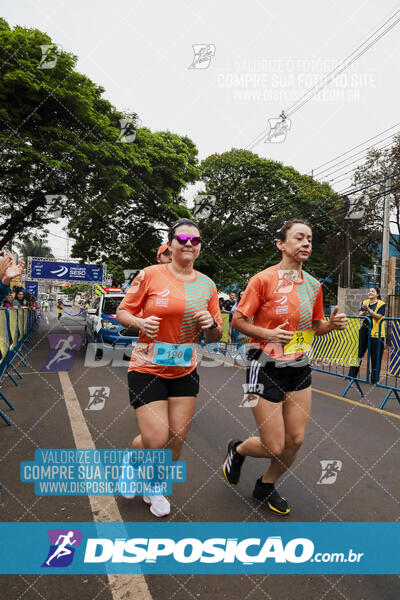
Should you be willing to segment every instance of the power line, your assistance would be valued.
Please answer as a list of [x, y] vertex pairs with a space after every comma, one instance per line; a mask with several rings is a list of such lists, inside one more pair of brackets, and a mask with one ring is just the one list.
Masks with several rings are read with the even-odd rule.
[[[317, 171], [324, 166], [332, 162], [333, 162], [349, 153], [363, 145], [368, 143], [377, 137], [378, 137], [389, 131], [394, 128], [400, 125], [400, 121], [394, 125], [370, 138], [359, 144], [350, 149], [334, 158], [322, 164], [317, 167], [312, 171], [315, 177], [315, 172]], [[396, 135], [395, 133], [391, 135]]]
[[[363, 146], [369, 142], [400, 125], [400, 122], [380, 132], [356, 146], [354, 146], [345, 152], [320, 165], [308, 173], [309, 175], [313, 174], [314, 178], [316, 175], [316, 171], [329, 164], [336, 161], [343, 156], [345, 156], [354, 150]], [[388, 136], [376, 142], [377, 144], [398, 134], [400, 131], [397, 131]], [[351, 156], [355, 156], [370, 149], [370, 148], [374, 148], [375, 144], [371, 144], [371, 145]], [[336, 165], [341, 163], [337, 162], [327, 169], [323, 169], [322, 173], [327, 170], [333, 169]], [[353, 157], [349, 156], [345, 160]], [[320, 173], [316, 176], [318, 177], [322, 174]]]
[[393, 174], [395, 173], [391, 173], [391, 174], [376, 182], [372, 182], [369, 184], [359, 188], [353, 189], [355, 188], [350, 187], [345, 189], [338, 192], [335, 192], [339, 195], [347, 195], [357, 193], [364, 190], [384, 182], [394, 177], [394, 176], [399, 174], [400, 173]]
[[[326, 176], [327, 177], [338, 171], [340, 171], [346, 168], [352, 164], [357, 163], [357, 166], [344, 173], [341, 173], [330, 179], [323, 179], [323, 181], [330, 184], [334, 183], [336, 184], [340, 182], [336, 180], [343, 181], [350, 178], [348, 177], [342, 178], [346, 175], [354, 173], [365, 163], [367, 157], [364, 157], [364, 163], [358, 159], [347, 164], [334, 171]], [[380, 151], [392, 146], [392, 144], [388, 144], [376, 149]], [[372, 160], [370, 164], [372, 165], [376, 162], [382, 157], [379, 156]]]
[[[363, 166], [362, 164], [357, 165], [359, 166], [345, 173], [343, 173], [330, 180], [325, 181], [324, 183], [327, 183], [332, 186], [333, 184], [336, 185], [342, 182], [347, 181], [351, 178], [347, 175], [350, 173], [354, 173], [353, 174], [357, 171], [357, 169]], [[375, 158], [375, 159], [371, 161], [370, 166], [374, 165], [381, 157], [379, 156]], [[381, 148], [379, 149], [381, 150], [385, 148], [385, 147]], [[351, 187], [350, 185], [349, 188]]]
[[70, 240], [71, 238], [60, 236], [51, 232], [47, 231], [46, 232], [47, 234], [60, 239], [66, 240]]
[[[363, 164], [365, 164], [367, 157], [365, 156], [361, 161], [361, 157], [344, 165], [333, 171], [323, 176], [319, 175], [319, 179], [325, 182], [330, 183], [334, 182], [339, 183], [335, 181], [341, 178], [345, 175], [349, 173], [355, 173], [358, 168]], [[345, 173], [340, 173], [334, 177], [327, 179], [332, 175], [337, 172], [341, 171], [346, 168], [351, 166], [353, 164], [357, 165]], [[382, 151], [384, 149], [392, 147], [392, 143], [385, 145], [381, 147], [376, 147], [376, 150]], [[376, 157], [370, 164], [374, 164], [380, 157]]]
[[[366, 52], [395, 26], [400, 22], [400, 17], [397, 19], [383, 31], [355, 56], [351, 58], [361, 48], [400, 12], [400, 9], [399, 9], [374, 32], [345, 59], [334, 69], [308, 90], [290, 107], [282, 112], [285, 116], [282, 122], [288, 117], [296, 112], [309, 101], [318, 93]], [[264, 129], [245, 149], [251, 149], [261, 141], [261, 138], [268, 132]], [[311, 93], [316, 87], [318, 89], [313, 93]]]
[[[312, 173], [315, 178], [328, 177], [332, 175], [336, 172], [348, 167], [352, 164], [360, 162], [360, 158], [351, 161], [350, 159], [363, 154], [371, 150], [376, 149], [381, 150], [393, 146], [393, 139], [394, 135], [397, 135], [400, 131], [392, 135], [386, 137], [379, 140], [374, 144], [349, 156], [341, 161], [339, 161], [318, 174]], [[387, 144], [383, 146], [377, 146], [388, 139], [391, 139], [392, 141]], [[342, 164], [342, 168], [338, 166]]]
[[[285, 112], [288, 117], [306, 103], [302, 102], [298, 108], [294, 108], [303, 98], [307, 97], [310, 92], [326, 80], [329, 80], [321, 88], [326, 86], [332, 80], [338, 76], [344, 69], [340, 70], [337, 74], [336, 71], [344, 64], [346, 69], [349, 66], [364, 53], [400, 21], [400, 17], [365, 48], [347, 64], [345, 64], [349, 59], [373, 37], [388, 23], [400, 12], [400, 8], [388, 19], [374, 32], [334, 69], [312, 87]], [[312, 94], [312, 97], [316, 94]]]

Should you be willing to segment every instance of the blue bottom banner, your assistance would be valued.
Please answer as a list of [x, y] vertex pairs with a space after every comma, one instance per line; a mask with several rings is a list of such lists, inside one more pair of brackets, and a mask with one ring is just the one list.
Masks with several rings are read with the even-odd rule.
[[240, 523], [153, 523], [149, 522], [105, 523], [60, 523], [56, 522], [38, 523], [24, 522], [12, 523], [2, 522], [0, 526], [0, 574], [194, 574], [263, 574], [400, 574], [400, 523], [272, 523], [262, 522]]

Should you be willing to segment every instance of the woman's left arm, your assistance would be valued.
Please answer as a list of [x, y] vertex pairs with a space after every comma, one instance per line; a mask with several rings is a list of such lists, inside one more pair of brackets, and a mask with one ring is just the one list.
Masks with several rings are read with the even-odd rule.
[[324, 321], [320, 320], [312, 322], [312, 327], [316, 335], [320, 336], [328, 333], [333, 330], [342, 330], [346, 329], [347, 325], [347, 316], [343, 313], [339, 313], [337, 305], [332, 312], [330, 317], [328, 321]]

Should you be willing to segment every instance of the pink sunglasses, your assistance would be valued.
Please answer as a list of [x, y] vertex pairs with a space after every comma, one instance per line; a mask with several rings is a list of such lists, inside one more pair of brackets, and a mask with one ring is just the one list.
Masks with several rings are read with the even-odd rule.
[[182, 245], [185, 245], [189, 239], [193, 246], [195, 246], [201, 243], [201, 241], [202, 241], [200, 236], [183, 234], [177, 234], [173, 237]]

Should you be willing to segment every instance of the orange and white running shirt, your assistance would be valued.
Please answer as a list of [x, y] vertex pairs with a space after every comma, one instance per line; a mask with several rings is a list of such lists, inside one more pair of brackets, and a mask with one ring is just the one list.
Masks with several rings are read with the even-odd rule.
[[[141, 317], [157, 316], [162, 318], [156, 339], [152, 339], [140, 332], [138, 341], [133, 349], [128, 370], [158, 375], [167, 378], [177, 378], [188, 374], [196, 368], [197, 359], [195, 346], [202, 328], [193, 318], [195, 313], [202, 310], [208, 310], [218, 323], [222, 324], [216, 286], [210, 278], [195, 270], [193, 281], [184, 281], [177, 278], [169, 269], [167, 264], [159, 264], [142, 269], [133, 281], [120, 305], [124, 309], [137, 316], [140, 311]], [[154, 363], [160, 343], [178, 345], [191, 355], [189, 366], [168, 366]], [[174, 351], [180, 351], [178, 346]]]
[[[311, 331], [313, 321], [323, 320], [324, 316], [322, 288], [320, 282], [305, 271], [301, 271], [301, 281], [295, 282], [287, 278], [287, 271], [280, 270], [279, 265], [274, 265], [253, 276], [250, 280], [240, 302], [237, 307], [238, 311], [248, 318], [254, 317], [253, 324], [266, 329], [273, 329], [282, 325], [287, 321], [286, 330], [295, 332], [300, 331]], [[253, 346], [262, 349], [264, 353], [278, 360], [288, 361], [301, 356], [303, 352], [284, 354], [284, 345], [255, 338], [250, 338], [250, 342]]]

